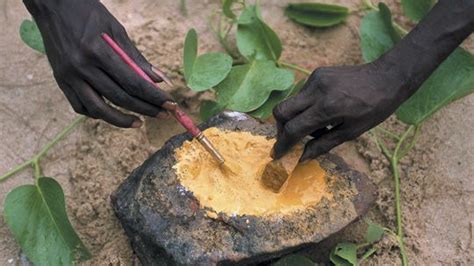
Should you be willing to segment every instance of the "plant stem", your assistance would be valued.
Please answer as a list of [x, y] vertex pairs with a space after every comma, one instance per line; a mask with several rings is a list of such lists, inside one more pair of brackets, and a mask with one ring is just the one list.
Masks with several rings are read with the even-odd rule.
[[18, 165], [11, 170], [0, 177], [0, 182], [6, 179], [11, 176], [12, 176], [21, 171], [25, 168], [32, 165], [32, 160], [30, 159]]
[[180, 10], [183, 16], [187, 17], [188, 14], [187, 9], [187, 5], [186, 0], [181, 0], [180, 3]]
[[41, 173], [42, 173], [39, 161], [39, 158], [35, 159], [37, 160], [33, 160], [34, 171], [34, 175], [35, 179], [37, 179], [41, 177]]
[[404, 157], [414, 146], [416, 142], [418, 136], [421, 130], [420, 131], [421, 127], [422, 126], [418, 125], [415, 127], [415, 131], [413, 136], [412, 137], [410, 144], [402, 151], [398, 157], [398, 159], [400, 159]]
[[359, 264], [366, 260], [369, 257], [377, 251], [377, 249], [373, 247], [371, 248], [366, 252], [363, 255], [359, 261]]
[[395, 201], [396, 213], [397, 233], [398, 243], [399, 241], [400, 252], [402, 259], [402, 265], [408, 265], [408, 261], [406, 255], [404, 243], [403, 225], [402, 216], [401, 206], [400, 187], [400, 176], [398, 167], [398, 163], [400, 158], [399, 153], [401, 147], [408, 136], [412, 130], [416, 128], [412, 124], [403, 134], [398, 142], [390, 160], [392, 171], [394, 177], [395, 187]]
[[375, 128], [375, 129], [380, 131], [393, 138], [396, 140], [400, 140], [400, 136], [399, 136], [393, 132], [382, 127], [383, 126], [379, 126]]
[[84, 116], [80, 116], [77, 118], [72, 122], [57, 135], [47, 144], [43, 147], [43, 149], [33, 158], [38, 158], [38, 159], [48, 152], [52, 147], [66, 135], [72, 130], [79, 124], [85, 120], [87, 118]]
[[384, 143], [383, 143], [381, 139], [380, 141], [374, 129], [370, 130], [369, 133], [373, 136], [375, 141], [377, 145], [381, 150], [382, 152], [386, 157], [389, 161], [392, 156], [391, 152], [388, 149]]
[[289, 63], [282, 61], [278, 61], [278, 65], [282, 67], [289, 68], [287, 69], [292, 69], [300, 72], [308, 76], [311, 75], [311, 71], [309, 70], [294, 64]]
[[58, 142], [71, 131], [79, 124], [87, 118], [84, 116], [79, 116], [57, 135], [48, 143], [36, 154], [30, 159], [18, 165], [8, 172], [0, 177], [0, 182], [12, 176], [26, 168], [28, 166], [34, 167], [34, 174], [36, 179], [40, 177], [41, 175], [40, 159]]

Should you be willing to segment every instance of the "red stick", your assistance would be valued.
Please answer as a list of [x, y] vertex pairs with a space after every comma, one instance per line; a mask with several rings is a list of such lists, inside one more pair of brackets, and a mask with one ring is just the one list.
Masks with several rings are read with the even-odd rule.
[[[158, 89], [161, 88], [155, 83], [153, 81], [126, 53], [107, 33], [103, 33], [102, 37], [107, 43], [121, 58], [131, 69], [141, 77], [152, 84]], [[200, 129], [195, 125], [191, 118], [178, 107], [173, 112], [174, 116], [181, 125], [190, 133], [195, 137], [199, 136], [201, 133]]]

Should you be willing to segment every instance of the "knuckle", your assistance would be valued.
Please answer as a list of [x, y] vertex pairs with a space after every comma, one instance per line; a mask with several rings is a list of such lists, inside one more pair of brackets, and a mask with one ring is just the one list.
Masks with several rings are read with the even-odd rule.
[[73, 110], [77, 113], [79, 114], [86, 115], [87, 112], [83, 106], [72, 105]]
[[103, 113], [101, 108], [99, 106], [95, 105], [89, 105], [87, 108], [89, 113], [93, 116], [96, 117], [101, 117], [102, 113]]
[[326, 68], [322, 67], [315, 69], [310, 76], [310, 80], [314, 81], [318, 81], [323, 77], [324, 77], [326, 70]]
[[94, 58], [101, 55], [102, 53], [102, 49], [103, 45], [102, 41], [103, 40], [98, 38], [81, 44], [81, 51], [83, 51], [85, 57], [90, 58]]
[[117, 34], [121, 35], [121, 37], [126, 37], [128, 36], [127, 32], [125, 28], [122, 24], [119, 23], [113, 26], [113, 31], [116, 35]]
[[286, 123], [283, 128], [284, 133], [286, 136], [290, 138], [294, 138], [296, 131], [296, 129], [294, 125], [292, 124], [294, 123]]
[[84, 67], [86, 64], [86, 60], [82, 53], [80, 52], [74, 52], [69, 55], [69, 59], [67, 63], [66, 64], [66, 70], [74, 69], [78, 69]]
[[281, 103], [277, 105], [273, 110], [273, 115], [276, 120], [282, 120], [283, 118], [283, 103]]

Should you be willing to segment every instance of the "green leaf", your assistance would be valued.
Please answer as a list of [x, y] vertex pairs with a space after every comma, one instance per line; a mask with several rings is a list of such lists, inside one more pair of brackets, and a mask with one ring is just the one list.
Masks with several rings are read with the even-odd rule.
[[200, 108], [200, 117], [202, 121], [206, 121], [213, 116], [224, 110], [224, 108], [220, 106], [219, 105], [217, 102], [208, 100], [206, 100], [202, 102]]
[[256, 5], [253, 5], [246, 8], [239, 17], [237, 31], [237, 46], [240, 52], [245, 58], [249, 59], [266, 60], [264, 59], [276, 61], [280, 58], [282, 51], [282, 45], [280, 40], [276, 33], [266, 24], [261, 19]]
[[216, 87], [217, 93], [217, 100], [219, 105], [235, 111], [246, 112], [250, 112], [263, 105], [270, 95], [271, 91], [282, 91], [290, 87], [294, 80], [294, 73], [288, 70], [277, 68], [274, 62], [269, 60], [256, 60], [244, 65], [234, 66], [228, 76]]
[[374, 243], [380, 241], [382, 238], [384, 234], [384, 229], [380, 225], [370, 222], [368, 222], [368, 226], [366, 234], [366, 242], [370, 243]]
[[186, 80], [189, 81], [197, 55], [198, 43], [197, 34], [195, 30], [196, 29], [192, 29], [187, 32], [187, 33], [184, 44], [184, 53], [183, 57], [184, 63], [184, 75]]
[[289, 255], [282, 258], [272, 265], [275, 266], [315, 266], [316, 264], [308, 258], [304, 256], [300, 255]]
[[233, 4], [234, 4], [236, 0], [223, 0], [222, 7], [223, 14], [227, 17], [231, 19], [235, 19], [236, 17], [236, 16], [231, 9]]
[[192, 71], [189, 77], [187, 85], [194, 91], [203, 91], [211, 88], [218, 84], [228, 75], [231, 70], [232, 66], [232, 59], [229, 55], [222, 53], [209, 53], [198, 56], [194, 63], [192, 67]]
[[43, 54], [45, 54], [45, 49], [42, 37], [40, 32], [35, 22], [30, 20], [25, 19], [21, 24], [20, 29], [20, 36], [24, 43], [30, 47], [31, 48]]
[[37, 265], [73, 265], [76, 259], [86, 259], [90, 258], [90, 254], [79, 238], [69, 221], [67, 216], [63, 191], [59, 184], [53, 178], [42, 177], [37, 180], [37, 185], [26, 185], [18, 187], [9, 193], [6, 198], [5, 203], [4, 215], [6, 222], [20, 246], [30, 260]]
[[339, 243], [331, 252], [330, 256], [330, 260], [334, 265], [339, 266], [354, 266], [358, 265], [357, 256], [357, 248], [355, 244], [351, 243]]
[[367, 63], [373, 61], [392, 48], [396, 42], [400, 40], [399, 34], [395, 31], [391, 17], [391, 12], [385, 4], [379, 2], [379, 11], [373, 11], [368, 13], [362, 20], [360, 30], [361, 42], [361, 46], [363, 58]]
[[401, 0], [402, 7], [405, 14], [408, 17], [414, 21], [417, 22], [419, 21], [428, 14], [435, 2], [435, 0]]
[[349, 9], [343, 6], [334, 5], [319, 3], [298, 3], [296, 4], [289, 4], [285, 10], [285, 14], [290, 18], [296, 22], [307, 26], [316, 27], [328, 27], [336, 25], [346, 20], [346, 19], [349, 14]]
[[295, 84], [292, 84], [290, 88], [284, 91], [273, 91], [267, 101], [261, 106], [257, 109], [248, 114], [259, 119], [264, 120], [270, 117], [275, 106], [287, 98], [299, 92], [305, 83], [304, 79]]
[[222, 53], [209, 53], [197, 56], [198, 42], [196, 30], [192, 29], [187, 33], [184, 45], [184, 74], [188, 87], [195, 91], [203, 91], [212, 88], [223, 80], [229, 73], [232, 67], [232, 59], [229, 55]]
[[396, 113], [397, 117], [406, 124], [419, 125], [437, 111], [448, 104], [469, 94], [474, 92], [474, 55], [461, 48], [457, 48], [433, 73], [422, 85], [417, 92], [400, 106]]

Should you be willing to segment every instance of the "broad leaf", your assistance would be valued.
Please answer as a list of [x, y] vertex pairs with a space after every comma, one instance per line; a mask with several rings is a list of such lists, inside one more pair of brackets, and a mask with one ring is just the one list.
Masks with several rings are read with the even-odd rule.
[[294, 74], [289, 70], [277, 68], [274, 62], [269, 60], [256, 60], [244, 65], [234, 66], [228, 76], [216, 87], [217, 93], [217, 100], [219, 105], [235, 111], [248, 112], [255, 110], [259, 107], [264, 104], [269, 97], [272, 91], [282, 91], [290, 87], [294, 80]]
[[209, 89], [213, 87], [222, 81], [229, 73], [232, 67], [232, 59], [229, 55], [222, 53], [207, 53], [197, 57], [192, 67], [192, 71], [187, 81], [187, 85], [194, 91], [203, 91]]
[[253, 5], [246, 8], [239, 17], [237, 32], [237, 46], [240, 52], [245, 58], [249, 59], [266, 60], [264, 59], [276, 61], [280, 58], [282, 51], [282, 45], [280, 40], [276, 33], [266, 24], [261, 19], [256, 5]]
[[229, 55], [222, 53], [209, 53], [197, 56], [198, 42], [196, 30], [192, 29], [187, 33], [184, 45], [184, 74], [188, 87], [195, 91], [203, 91], [212, 88], [223, 80], [229, 73], [232, 67], [232, 59]]
[[36, 265], [73, 265], [76, 259], [86, 259], [90, 258], [90, 254], [81, 241], [71, 225], [67, 216], [63, 191], [59, 184], [52, 178], [43, 177], [38, 179], [36, 185], [26, 185], [16, 188], [7, 195], [5, 202], [4, 216], [9, 227], [15, 238], [29, 259]]
[[362, 20], [360, 30], [361, 42], [361, 46], [363, 59], [367, 62], [373, 61], [392, 48], [396, 42], [400, 41], [400, 37], [393, 27], [393, 23], [391, 17], [391, 12], [385, 4], [379, 2], [379, 11], [373, 11], [368, 13]]
[[290, 88], [284, 91], [273, 91], [267, 101], [261, 106], [257, 109], [248, 114], [252, 116], [264, 120], [270, 117], [272, 114], [274, 107], [287, 98], [297, 93], [303, 86], [306, 80], [300, 80], [297, 84], [293, 84]]
[[417, 22], [421, 20], [422, 18], [428, 14], [435, 2], [434, 0], [401, 0], [401, 2], [405, 15], [411, 19]]
[[474, 92], [474, 55], [461, 48], [457, 48], [435, 71], [421, 86], [416, 93], [400, 106], [396, 113], [398, 118], [405, 123], [415, 125], [421, 124], [424, 120], [428, 118], [437, 111], [448, 104], [469, 94]]
[[290, 18], [296, 22], [307, 26], [318, 27], [327, 27], [336, 25], [346, 20], [346, 19], [349, 14], [349, 9], [342, 6], [319, 3], [299, 3], [295, 4], [289, 4], [285, 10], [285, 14]]
[[339, 243], [332, 251], [330, 255], [330, 260], [334, 265], [339, 266], [354, 266], [358, 265], [357, 256], [357, 248], [355, 244], [351, 243]]
[[31, 48], [43, 54], [45, 54], [45, 49], [42, 37], [40, 32], [35, 22], [30, 20], [23, 20], [20, 27], [20, 36], [24, 43], [27, 45]]
[[196, 30], [192, 29], [190, 30], [189, 30], [186, 36], [184, 44], [184, 53], [183, 57], [184, 63], [184, 75], [186, 80], [189, 81], [193, 68], [193, 66], [197, 56], [198, 42]]
[[275, 266], [315, 266], [316, 264], [308, 258], [304, 256], [300, 255], [289, 255], [282, 258], [272, 265]]
[[213, 116], [224, 110], [224, 108], [220, 106], [219, 105], [217, 102], [208, 100], [206, 100], [202, 102], [200, 108], [200, 117], [202, 121], [206, 121]]
[[231, 19], [235, 19], [236, 17], [236, 16], [231, 9], [233, 4], [234, 4], [236, 0], [223, 0], [222, 7], [223, 14], [227, 17]]
[[366, 234], [366, 242], [370, 243], [374, 243], [380, 241], [382, 238], [384, 234], [384, 229], [380, 225], [370, 222], [368, 222], [368, 226]]

